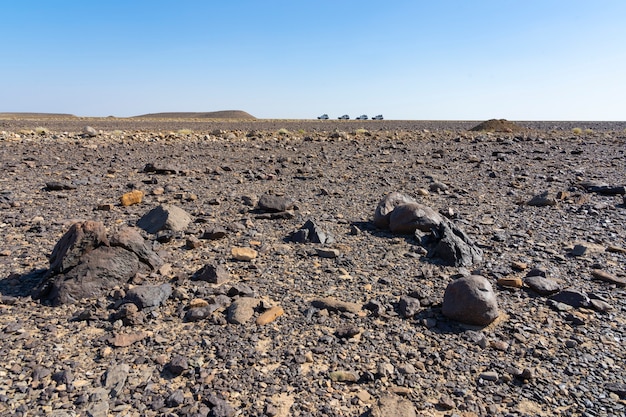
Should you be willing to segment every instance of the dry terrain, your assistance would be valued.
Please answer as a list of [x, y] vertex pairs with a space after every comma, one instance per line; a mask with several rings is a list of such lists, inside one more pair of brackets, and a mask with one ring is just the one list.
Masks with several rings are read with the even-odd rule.
[[[626, 130], [624, 122], [517, 122], [518, 128], [499, 132], [470, 131], [479, 121], [347, 121], [173, 118], [87, 118], [63, 116], [3, 115], [0, 124], [0, 416], [386, 416], [626, 416], [626, 290]], [[101, 222], [110, 234], [135, 225], [146, 213], [163, 204], [182, 208], [192, 220], [180, 230], [140, 234], [163, 262], [96, 296], [56, 306], [34, 297], [49, 272], [52, 250], [73, 223], [89, 220]], [[372, 221], [379, 200], [396, 190], [433, 209], [463, 229], [483, 252], [483, 262], [461, 267], [447, 266], [428, 256], [417, 235], [399, 235], [375, 227]], [[485, 276], [494, 288], [501, 314], [484, 328], [451, 320], [442, 314], [442, 297], [450, 281], [472, 274]], [[171, 290], [162, 300], [139, 310], [127, 300], [136, 288], [166, 288]], [[297, 244], [293, 235], [309, 220], [330, 240]], [[264, 195], [293, 203], [278, 213], [260, 209], [258, 202]], [[205, 265], [219, 266], [226, 274], [215, 282], [197, 278]], [[542, 276], [557, 289], [543, 292], [532, 277]], [[142, 197], [125, 205], [119, 199], [133, 190]]]

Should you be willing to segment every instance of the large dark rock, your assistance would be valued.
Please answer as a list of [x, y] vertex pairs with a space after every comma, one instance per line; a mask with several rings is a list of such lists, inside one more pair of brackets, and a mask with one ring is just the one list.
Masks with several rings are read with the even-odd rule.
[[50, 268], [41, 281], [32, 291], [33, 297], [55, 305], [77, 302], [85, 298], [100, 297], [116, 286], [123, 287], [140, 271], [147, 272], [164, 264], [160, 257], [150, 249], [136, 228], [125, 228], [115, 233], [111, 238], [107, 237], [106, 229], [102, 223], [93, 221], [74, 223], [54, 247], [50, 260]]
[[100, 296], [116, 286], [125, 285], [139, 271], [140, 265], [139, 259], [135, 254], [120, 247], [101, 246], [83, 255], [80, 259], [80, 263], [75, 267], [64, 273], [50, 276], [45, 290], [40, 295], [55, 305], [77, 302], [84, 298]]
[[498, 317], [499, 313], [496, 296], [490, 283], [486, 278], [478, 275], [471, 275], [454, 280], [447, 287], [444, 294], [442, 309], [442, 313], [449, 318], [464, 323], [473, 325], [486, 326]]
[[101, 222], [93, 221], [75, 222], [56, 244], [50, 257], [50, 270], [55, 273], [60, 273], [68, 270], [78, 265], [82, 256], [87, 253], [103, 245], [109, 246], [110, 244], [106, 234], [106, 228]]
[[445, 221], [434, 231], [432, 238], [436, 243], [431, 243], [428, 257], [440, 259], [443, 264], [451, 266], [470, 266], [476, 263], [482, 262], [483, 256], [483, 252], [460, 228], [450, 221]]
[[379, 203], [375, 211], [373, 221], [377, 228], [386, 229], [389, 227], [390, 217], [391, 213], [397, 206], [410, 203], [415, 203], [415, 200], [405, 195], [398, 192], [393, 192], [386, 195]]
[[163, 204], [153, 209], [147, 213], [137, 222], [137, 226], [149, 233], [154, 234], [162, 230], [181, 231], [185, 230], [192, 219], [188, 213], [182, 209], [176, 206]]
[[417, 203], [409, 203], [396, 206], [391, 212], [389, 218], [389, 228], [391, 232], [401, 234], [412, 234], [417, 230], [425, 232], [429, 232], [432, 228], [437, 227], [443, 222], [442, 216], [430, 207]]

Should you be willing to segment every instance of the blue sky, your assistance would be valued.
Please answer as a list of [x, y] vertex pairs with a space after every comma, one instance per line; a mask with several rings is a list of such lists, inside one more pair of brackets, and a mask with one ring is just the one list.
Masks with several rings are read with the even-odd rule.
[[481, 120], [498, 117], [513, 120], [626, 120], [626, 0], [578, 0], [336, 1], [273, 0], [187, 1], [22, 1], [4, 2], [1, 8], [0, 112], [39, 112], [70, 113], [82, 116], [130, 116], [153, 112], [243, 110], [261, 118], [314, 118], [324, 112], [334, 118], [340, 115], [381, 114], [390, 119], [457, 120]]

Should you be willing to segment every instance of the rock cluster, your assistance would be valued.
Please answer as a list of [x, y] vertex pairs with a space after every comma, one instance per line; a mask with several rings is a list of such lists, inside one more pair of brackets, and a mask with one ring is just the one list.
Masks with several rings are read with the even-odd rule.
[[[393, 192], [384, 196], [376, 208], [374, 214], [374, 224], [380, 228], [388, 228], [392, 232], [398, 234], [416, 234], [422, 246], [427, 249], [428, 257], [439, 259], [443, 264], [453, 266], [469, 266], [482, 261], [482, 250], [456, 225], [443, 217], [430, 207], [417, 203], [413, 199], [398, 192]], [[423, 235], [429, 231], [431, 235]]]

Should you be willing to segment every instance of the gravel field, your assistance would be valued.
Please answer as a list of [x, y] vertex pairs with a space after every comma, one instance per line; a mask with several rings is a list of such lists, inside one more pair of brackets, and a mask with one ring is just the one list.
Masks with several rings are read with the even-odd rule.
[[[626, 416], [626, 378], [624, 346], [626, 338], [626, 122], [517, 122], [517, 132], [474, 132], [472, 121], [163, 120], [104, 118], [4, 118], [0, 123], [0, 415], [13, 416], [455, 416]], [[73, 223], [99, 221], [112, 241], [100, 244], [107, 250], [126, 248], [116, 233], [137, 229], [157, 266], [142, 260], [128, 278], [84, 298], [60, 300], [41, 290], [50, 282], [68, 286], [81, 264], [90, 276], [89, 247], [71, 267], [55, 267], [56, 253]], [[376, 227], [372, 221], [379, 202], [390, 192], [400, 192], [462, 229], [482, 253], [482, 261], [451, 267], [435, 257], [424, 243], [428, 232], [400, 234]], [[441, 312], [447, 285], [472, 274], [487, 278], [497, 298], [499, 316], [484, 327], [453, 320]], [[135, 227], [158, 206], [182, 208], [189, 221], [154, 233]], [[321, 239], [297, 240], [307, 221], [312, 221]], [[267, 209], [265, 200], [285, 207]]]

